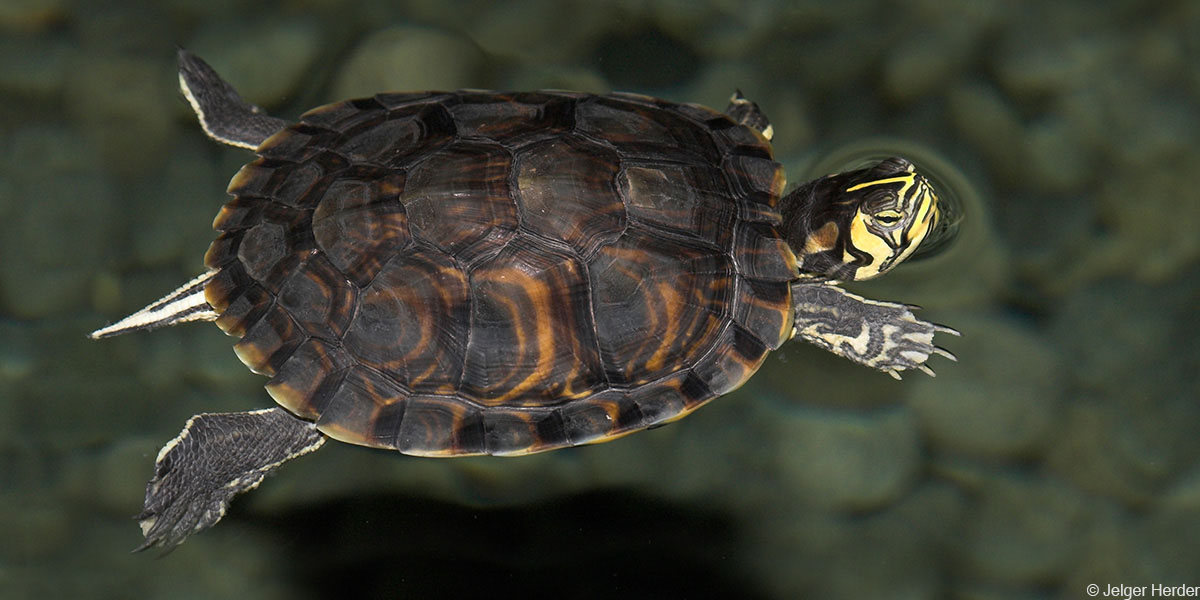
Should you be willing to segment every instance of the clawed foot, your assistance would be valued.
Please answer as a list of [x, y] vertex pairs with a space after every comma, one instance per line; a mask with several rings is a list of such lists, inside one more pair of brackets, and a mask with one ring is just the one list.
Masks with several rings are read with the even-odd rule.
[[956, 360], [954, 354], [932, 343], [936, 333], [943, 333], [958, 336], [959, 332], [951, 328], [918, 319], [914, 314], [917, 306], [866, 299], [827, 283], [806, 283], [792, 286], [795, 311], [795, 335], [843, 357], [886, 373], [896, 379], [901, 379], [901, 371], [918, 370], [935, 377], [933, 370], [925, 364], [933, 354]]
[[926, 363], [930, 356], [937, 354], [957, 363], [957, 357], [946, 349], [932, 343], [935, 334], [940, 333], [961, 336], [960, 332], [952, 328], [918, 319], [912, 312], [920, 308], [913, 305], [903, 305], [904, 310], [900, 317], [884, 327], [885, 334], [890, 336], [891, 349], [876, 367], [897, 380], [901, 379], [901, 371], [911, 369], [920, 371], [931, 377], [936, 377], [935, 373]]

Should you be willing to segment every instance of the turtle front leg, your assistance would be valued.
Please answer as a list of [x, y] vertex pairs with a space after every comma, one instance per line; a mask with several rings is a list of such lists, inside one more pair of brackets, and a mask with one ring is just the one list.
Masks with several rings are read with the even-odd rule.
[[956, 361], [952, 353], [932, 344], [936, 332], [960, 335], [956, 330], [917, 319], [912, 311], [916, 306], [871, 300], [850, 293], [828, 282], [801, 281], [792, 285], [793, 305], [795, 318], [794, 335], [836, 354], [858, 363], [887, 373], [896, 379], [900, 379], [900, 371], [917, 369], [933, 377], [933, 372], [925, 363], [934, 353]]
[[231, 499], [238, 494], [256, 488], [266, 475], [285, 462], [319, 448], [326, 439], [312, 423], [299, 419], [279, 407], [249, 412], [200, 414], [190, 418], [182, 432], [161, 449], [156, 459], [154, 476], [148, 484], [142, 513], [137, 517], [146, 541], [136, 551], [156, 546], [175, 547], [191, 535], [214, 525], [223, 517]]

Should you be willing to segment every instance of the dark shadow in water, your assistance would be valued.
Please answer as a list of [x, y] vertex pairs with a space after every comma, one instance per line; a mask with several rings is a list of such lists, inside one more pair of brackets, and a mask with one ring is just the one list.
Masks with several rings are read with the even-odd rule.
[[269, 527], [283, 553], [284, 574], [299, 589], [310, 590], [313, 597], [365, 598], [624, 598], [765, 598], [739, 563], [738, 549], [744, 547], [729, 516], [624, 493], [608, 492], [565, 498], [537, 505], [513, 508], [471, 508], [423, 500], [382, 497], [346, 499], [264, 518], [255, 516], [254, 524]]

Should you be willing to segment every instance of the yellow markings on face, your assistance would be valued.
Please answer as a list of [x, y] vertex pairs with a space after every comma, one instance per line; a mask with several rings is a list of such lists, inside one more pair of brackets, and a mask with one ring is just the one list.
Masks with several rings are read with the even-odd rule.
[[[939, 218], [938, 198], [926, 179], [911, 172], [904, 175], [861, 183], [847, 188], [847, 193], [878, 185], [901, 184], [895, 193], [896, 205], [870, 214], [861, 208], [855, 214], [850, 226], [850, 245], [858, 251], [868, 254], [875, 259], [869, 264], [859, 267], [854, 278], [858, 280], [870, 279], [884, 273], [910, 256], [934, 227]], [[842, 259], [850, 265], [856, 260], [847, 248]]]
[[940, 211], [938, 207], [938, 199], [933, 189], [925, 180], [921, 179], [914, 190], [916, 213], [910, 225], [903, 229], [902, 251], [895, 259], [895, 264], [904, 261], [917, 249], [928, 234], [933, 231], [940, 218]]
[[838, 225], [834, 222], [830, 221], [825, 224], [806, 238], [803, 250], [803, 254], [808, 255], [826, 251], [833, 249], [836, 245], [837, 239], [840, 231]]
[[905, 184], [901, 189], [901, 193], [912, 184], [914, 178], [914, 174], [907, 175], [890, 178], [871, 181], [866, 182], [847, 188], [846, 192], [853, 192], [868, 187], [893, 183], [898, 183], [905, 182]]
[[[859, 267], [856, 272], [855, 280], [866, 280], [880, 275], [886, 260], [893, 255], [893, 249], [882, 236], [867, 226], [869, 216], [860, 209], [852, 220], [850, 230], [850, 246], [860, 251], [871, 255], [874, 259], [870, 264]], [[851, 264], [855, 262], [855, 256], [844, 250], [843, 259], [846, 263]]]

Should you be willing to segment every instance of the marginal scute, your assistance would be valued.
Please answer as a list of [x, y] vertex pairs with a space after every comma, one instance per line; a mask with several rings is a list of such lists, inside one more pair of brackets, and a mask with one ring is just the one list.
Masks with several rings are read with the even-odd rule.
[[738, 277], [738, 300], [732, 319], [770, 349], [776, 349], [791, 337], [793, 324], [793, 313], [791, 298], [790, 282], [763, 281]]
[[465, 137], [481, 137], [503, 142], [508, 146], [516, 148], [536, 140], [567, 133], [574, 125], [574, 99], [564, 94], [531, 93], [503, 94], [467, 92], [460, 95], [457, 103], [449, 108], [457, 124], [460, 134]]
[[[235, 294], [239, 294], [248, 286], [248, 282], [238, 281], [235, 275], [235, 268], [225, 268], [217, 271], [205, 286], [205, 301], [219, 314], [226, 310], [235, 298]], [[235, 265], [237, 272], [241, 268]]]
[[609, 438], [616, 435], [617, 420], [621, 403], [629, 401], [623, 392], [616, 390], [608, 390], [563, 405], [557, 409], [561, 419], [565, 436], [565, 444], [578, 445]]
[[710, 108], [696, 103], [690, 103], [672, 104], [665, 106], [665, 101], [653, 99], [656, 105], [674, 110], [698, 123], [703, 123], [710, 128], [713, 135], [719, 137], [722, 132], [728, 129], [742, 129], [750, 133], [748, 129], [741, 127], [735, 127], [733, 122], [729, 117]]
[[781, 165], [769, 157], [764, 157], [736, 154], [729, 157], [723, 165], [725, 171], [734, 176], [733, 180], [737, 182], [739, 189], [746, 201], [774, 207], [786, 184], [786, 179]]
[[263, 217], [263, 210], [269, 202], [260, 198], [238, 197], [228, 203], [221, 208], [213, 222], [213, 229], [219, 231], [233, 231], [246, 229], [261, 221]]
[[736, 233], [735, 256], [741, 273], [751, 278], [779, 282], [796, 280], [799, 273], [796, 258], [790, 247], [773, 226], [759, 223], [741, 223]]
[[323, 150], [325, 145], [323, 138], [329, 137], [328, 133], [317, 131], [309, 127], [305, 132], [298, 126], [292, 126], [276, 133], [263, 142], [256, 151], [264, 158], [295, 163], [303, 163], [313, 155]]
[[629, 157], [647, 159], [670, 156], [698, 165], [718, 164], [723, 158], [707, 126], [692, 120], [673, 110], [663, 110], [654, 99], [627, 94], [606, 96], [594, 96], [579, 102], [576, 111], [576, 129], [587, 136], [607, 142]]
[[474, 454], [483, 454], [485, 447], [485, 435], [482, 411], [460, 400], [440, 397], [412, 396], [406, 403], [403, 416], [390, 442], [390, 446], [406, 454], [422, 456], [440, 456]]
[[410, 123], [414, 129], [404, 129], [412, 133], [395, 140], [378, 159], [385, 167], [396, 169], [408, 168], [427, 158], [433, 153], [455, 143], [457, 136], [457, 126], [449, 112], [440, 104], [417, 104], [395, 109], [389, 113], [389, 119], [400, 120]]
[[316, 421], [316, 426], [326, 435], [345, 442], [374, 447], [392, 447], [392, 441], [375, 429], [374, 423], [383, 407], [409, 402], [410, 394], [391, 379], [376, 371], [358, 366], [350, 366], [339, 385], [331, 392]]
[[[246, 227], [238, 230], [223, 232], [216, 237], [205, 254], [204, 263], [207, 268], [225, 270], [225, 267], [237, 262], [237, 249]], [[208, 287], [209, 291], [215, 287], [211, 282]], [[214, 307], [220, 308], [217, 304], [213, 304]], [[259, 219], [256, 223], [263, 222]]]
[[543, 446], [562, 446], [567, 440], [561, 415], [555, 410], [550, 409], [534, 410], [513, 410], [500, 407], [495, 407], [482, 412], [485, 435], [485, 453], [495, 455], [523, 454], [538, 451]]
[[711, 393], [715, 396], [723, 395], [739, 387], [759, 368], [767, 353], [768, 347], [736, 323], [731, 323], [722, 333], [717, 345], [722, 351], [711, 353], [696, 365], [693, 372]]
[[[289, 207], [310, 209], [319, 200], [323, 184], [328, 182], [327, 174], [331, 171], [335, 173], [346, 165], [344, 159], [338, 154], [327, 152], [314, 152], [310, 159], [298, 164], [264, 157], [246, 165], [231, 180], [228, 191], [244, 201], [248, 199], [267, 199]], [[220, 218], [215, 226], [219, 230], [228, 230], [234, 228]]]
[[357, 123], [372, 120], [384, 113], [384, 107], [370, 99], [358, 99], [332, 103], [312, 109], [301, 115], [300, 120], [305, 123], [342, 132]]
[[[248, 326], [257, 322], [266, 311], [272, 309], [272, 296], [257, 283], [249, 283], [238, 288], [238, 296], [234, 298], [229, 298], [222, 308], [218, 309], [220, 313], [216, 323], [221, 330], [229, 335], [240, 337], [244, 335]], [[214, 298], [220, 293], [217, 286], [210, 282], [206, 290], [206, 300], [215, 307]], [[230, 275], [233, 269], [224, 269], [219, 275]]]
[[617, 145], [647, 143], [669, 144], [675, 139], [668, 125], [660, 122], [656, 114], [646, 110], [644, 105], [649, 98], [630, 95], [623, 95], [619, 97], [599, 98], [591, 98], [580, 103], [576, 109], [577, 129], [581, 132]]
[[719, 127], [715, 127], [713, 132], [715, 136], [731, 146], [737, 147], [737, 153], [768, 158], [772, 158], [773, 151], [769, 141], [760, 132], [747, 127], [737, 125], [725, 115], [719, 115], [718, 118], [727, 121]]
[[[228, 194], [255, 197], [269, 196], [272, 187], [277, 184], [280, 179], [290, 177], [290, 173], [286, 171], [281, 172], [277, 169], [265, 163], [263, 158], [244, 165], [233, 177], [227, 188]], [[280, 177], [275, 176], [278, 172]]]
[[439, 92], [387, 92], [376, 94], [373, 98], [376, 103], [394, 113], [399, 109], [416, 105], [420, 106], [435, 103], [439, 103], [454, 96], [454, 94]]
[[316, 420], [330, 400], [336, 388], [326, 382], [336, 383], [354, 363], [338, 344], [319, 339], [313, 338], [300, 345], [280, 367], [275, 375], [266, 386], [268, 393], [282, 406], [301, 418]]
[[235, 353], [244, 364], [254, 372], [272, 377], [278, 368], [291, 355], [294, 350], [305, 338], [291, 317], [281, 308], [271, 308], [265, 312], [261, 318], [247, 329], [245, 335], [234, 346]]
[[638, 422], [625, 422], [621, 424], [627, 428], [643, 428], [670, 421], [687, 412], [690, 406], [707, 400], [709, 398], [691, 398], [684, 393], [683, 384], [691, 375], [689, 370], [682, 370], [661, 379], [640, 387], [629, 394], [629, 404], [636, 408], [636, 413], [627, 410], [627, 414], [638, 414]]

